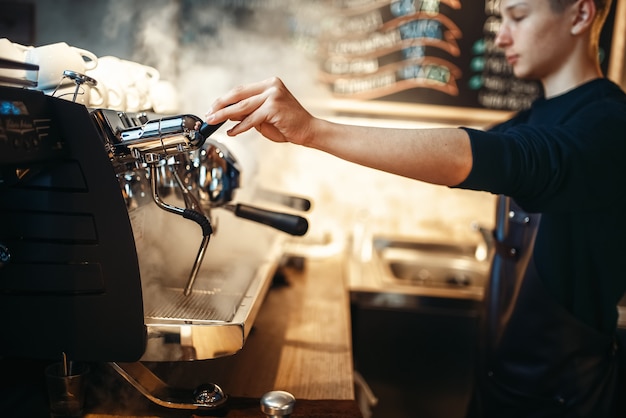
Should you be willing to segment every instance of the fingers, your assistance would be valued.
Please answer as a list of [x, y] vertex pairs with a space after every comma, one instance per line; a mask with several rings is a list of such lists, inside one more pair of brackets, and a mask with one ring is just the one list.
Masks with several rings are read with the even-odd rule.
[[227, 131], [228, 135], [235, 136], [254, 128], [258, 127], [267, 121], [268, 115], [268, 110], [266, 104], [266, 99], [264, 95], [258, 95], [242, 101], [222, 111], [232, 113], [229, 119], [239, 121], [237, 124]]
[[249, 98], [262, 94], [267, 91], [268, 87], [277, 82], [282, 83], [278, 78], [273, 78], [262, 81], [238, 86], [230, 90], [229, 92], [218, 98], [213, 102], [206, 114], [209, 117], [220, 111], [237, 103], [237, 104]]
[[266, 135], [271, 140], [284, 140], [284, 134], [279, 134], [280, 130], [277, 126], [272, 126], [276, 120], [275, 116], [281, 106], [276, 105], [281, 102], [283, 107], [287, 101], [287, 107], [291, 107], [290, 102], [292, 98], [282, 81], [275, 77], [259, 82], [236, 87], [221, 97], [215, 100], [206, 115], [206, 123], [215, 124], [228, 120], [240, 122], [227, 131], [228, 136], [235, 136], [254, 128]]
[[233, 136], [244, 132], [263, 122], [263, 116], [257, 115], [256, 113], [266, 99], [268, 94], [268, 86], [272, 83], [271, 79], [236, 87], [224, 95], [215, 100], [206, 114], [206, 122], [209, 124], [215, 124], [229, 120], [237, 121], [241, 122], [228, 131], [228, 134]]
[[259, 102], [260, 98], [255, 95], [255, 98], [247, 99], [232, 103], [227, 104], [225, 107], [220, 107], [219, 102], [225, 99], [221, 98], [216, 101], [217, 105], [214, 102], [214, 107], [210, 107], [205, 116], [207, 124], [217, 124], [227, 120], [240, 121], [247, 117], [259, 105], [254, 103]]
[[215, 124], [226, 120], [237, 121], [240, 122], [227, 132], [230, 136], [234, 136], [250, 129], [263, 122], [265, 117], [259, 110], [262, 106], [265, 100], [264, 95], [257, 95], [252, 97], [245, 99], [214, 112], [207, 117], [207, 123], [211, 124]]

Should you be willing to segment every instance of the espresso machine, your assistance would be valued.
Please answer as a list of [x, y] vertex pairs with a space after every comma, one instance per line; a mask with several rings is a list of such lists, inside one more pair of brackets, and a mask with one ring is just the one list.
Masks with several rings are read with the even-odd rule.
[[[41, 359], [65, 358], [83, 362], [104, 362], [152, 402], [170, 408], [198, 410], [220, 408], [228, 398], [216, 383], [207, 383], [191, 391], [169, 386], [145, 366], [144, 362], [196, 361], [231, 355], [242, 349], [275, 270], [281, 246], [269, 246], [270, 257], [246, 270], [247, 279], [236, 286], [229, 285], [228, 269], [203, 269], [203, 264], [211, 255], [211, 237], [221, 232], [214, 222], [215, 211], [222, 210], [289, 235], [300, 236], [307, 232], [309, 222], [296, 211], [278, 212], [232, 201], [240, 185], [241, 166], [225, 146], [210, 137], [219, 126], [207, 125], [194, 115], [133, 114], [107, 109], [90, 109], [81, 104], [43, 94], [35, 90], [0, 86], [0, 314], [7, 319], [0, 337], [0, 357], [21, 357]], [[197, 226], [188, 240], [197, 242], [197, 251], [185, 274], [147, 292], [142, 253], [150, 251], [150, 247], [139, 243], [142, 233], [137, 218], [150, 225], [152, 213]], [[308, 200], [292, 196], [297, 208], [310, 207]], [[158, 262], [150, 261], [151, 268], [159, 270]]]

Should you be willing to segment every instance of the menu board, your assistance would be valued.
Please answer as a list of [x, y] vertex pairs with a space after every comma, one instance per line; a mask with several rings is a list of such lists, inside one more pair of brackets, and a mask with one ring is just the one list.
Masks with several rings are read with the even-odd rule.
[[[439, 105], [475, 109], [514, 111], [527, 108], [543, 92], [540, 83], [516, 79], [502, 52], [495, 44], [495, 37], [500, 24], [500, 0], [335, 0], [333, 13], [319, 33], [318, 55], [320, 64], [319, 79], [326, 84], [335, 99], [372, 102], [372, 106], [382, 103]], [[602, 38], [603, 70], [607, 70], [610, 56], [615, 14], [613, 9]]]

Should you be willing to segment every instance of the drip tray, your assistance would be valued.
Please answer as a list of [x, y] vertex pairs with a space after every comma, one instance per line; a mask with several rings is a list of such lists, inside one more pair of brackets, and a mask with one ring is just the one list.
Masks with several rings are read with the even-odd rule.
[[219, 292], [195, 292], [188, 296], [183, 295], [183, 288], [163, 288], [165, 302], [160, 306], [155, 306], [145, 312], [145, 317], [157, 320], [165, 320], [203, 322], [228, 322], [233, 318], [244, 294], [226, 295]]
[[200, 271], [193, 288], [193, 292], [188, 296], [183, 295], [183, 287], [168, 287], [159, 285], [147, 286], [148, 290], [144, 297], [145, 318], [166, 321], [172, 320], [198, 323], [215, 322], [227, 322], [233, 319], [249, 287], [255, 279], [257, 266], [252, 265], [244, 266], [240, 264], [235, 264], [227, 266], [214, 267]]
[[140, 361], [186, 361], [216, 358], [235, 354], [242, 349], [262, 302], [269, 287], [279, 259], [279, 251], [273, 251], [274, 256], [256, 265], [245, 265], [237, 264], [201, 271], [194, 285], [193, 292], [188, 296], [183, 295], [183, 287], [169, 287], [156, 284], [144, 284], [144, 314], [147, 331], [147, 347]]

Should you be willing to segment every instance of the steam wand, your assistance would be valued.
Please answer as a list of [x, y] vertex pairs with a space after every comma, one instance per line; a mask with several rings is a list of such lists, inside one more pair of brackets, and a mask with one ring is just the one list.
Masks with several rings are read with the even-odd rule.
[[184, 202], [187, 209], [195, 210], [205, 215], [205, 213], [200, 203], [194, 194], [189, 191], [178, 173], [175, 169], [173, 165], [169, 165], [171, 175], [173, 176], [178, 186], [181, 190]]
[[[209, 243], [210, 235], [213, 231], [210, 222], [210, 218], [206, 216], [197, 198], [185, 186], [177, 171], [170, 165], [170, 171], [182, 192], [183, 198], [187, 209], [198, 212], [204, 219], [195, 220], [203, 229], [203, 239], [195, 262], [187, 284], [183, 292], [186, 297], [191, 294], [193, 285], [205, 253]], [[205, 219], [208, 224], [209, 232], [205, 234], [205, 226], [204, 228]]]
[[145, 154], [146, 160], [150, 167], [150, 175], [152, 194], [153, 199], [157, 206], [169, 212], [180, 215], [187, 219], [193, 220], [201, 226], [203, 234], [203, 238], [195, 260], [186, 286], [183, 292], [185, 296], [189, 296], [192, 292], [192, 288], [203, 260], [213, 230], [209, 218], [202, 213], [194, 209], [188, 208], [183, 209], [166, 203], [162, 200], [158, 194], [158, 173], [157, 166], [159, 162], [159, 155]]

